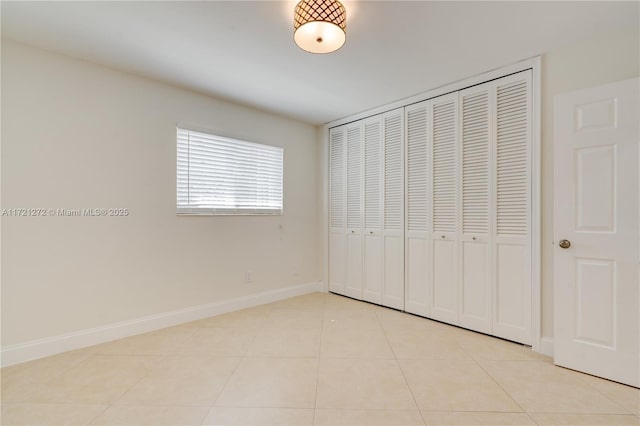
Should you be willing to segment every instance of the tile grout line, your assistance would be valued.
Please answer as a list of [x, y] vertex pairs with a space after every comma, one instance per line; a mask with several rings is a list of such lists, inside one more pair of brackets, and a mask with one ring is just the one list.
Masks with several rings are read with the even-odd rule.
[[[622, 414], [608, 413], [586, 412], [578, 412], [572, 411], [574, 412], [560, 411], [548, 412], [542, 411], [535, 411], [530, 414], [556, 415], [563, 415], [590, 416], [615, 417], [629, 417], [640, 418], [640, 416], [633, 414]], [[541, 424], [532, 419], [537, 426]]]
[[[6, 404], [2, 404], [2, 406], [21, 405], [42, 405], [63, 406], [67, 405], [78, 406], [100, 406], [104, 407], [100, 412], [93, 417], [85, 424], [89, 425], [93, 422], [107, 410], [113, 406], [116, 401], [117, 401], [142, 380], [146, 375], [138, 380], [124, 391], [116, 398], [112, 401], [96, 402], [67, 402], [51, 401], [47, 402], [37, 401], [31, 401], [27, 399], [23, 401], [13, 402]], [[48, 385], [55, 381], [65, 374], [71, 371], [75, 368], [92, 359], [108, 357], [123, 357], [146, 358], [151, 358], [152, 356], [137, 356], [133, 354], [129, 355], [127, 354], [109, 355], [101, 354], [97, 352], [90, 352], [89, 347], [76, 350], [85, 352], [85, 356], [67, 366], [47, 380], [42, 382], [38, 381], [32, 382], [37, 384]], [[156, 358], [162, 358], [165, 356], [153, 356]], [[65, 355], [63, 354], [54, 355], [54, 357]]]
[[[180, 356], [186, 356], [185, 354], [181, 354], [180, 351], [172, 352], [168, 354], [159, 355], [155, 354], [140, 354], [135, 351], [131, 354], [101, 354], [97, 353], [94, 355], [105, 356], [127, 356], [150, 359], [151, 358], [157, 358], [157, 361], [162, 362], [173, 357]], [[110, 408], [116, 406], [118, 401], [119, 401], [130, 391], [141, 382], [145, 379], [149, 377], [151, 373], [149, 372], [143, 376], [111, 403], [109, 403], [107, 408], [100, 414], [102, 414]], [[195, 334], [197, 328], [185, 327], [183, 328], [191, 328], [190, 332], [182, 338], [178, 346], [183, 346], [185, 342]], [[158, 330], [156, 331], [159, 332], [173, 327], [168, 327], [164, 329]], [[91, 421], [96, 421], [97, 417]], [[142, 334], [148, 334], [147, 332]], [[139, 336], [130, 336], [135, 337]]]
[[526, 412], [525, 413], [527, 416], [534, 424], [539, 426], [539, 423], [532, 417], [530, 413]]
[[[238, 357], [230, 357], [233, 358], [241, 358], [225, 382], [220, 391], [214, 400], [208, 411], [198, 425], [202, 426], [204, 421], [208, 418], [214, 408], [216, 408], [216, 404], [220, 397], [224, 392], [226, 388], [229, 384], [231, 380], [242, 364], [248, 357], [249, 350], [255, 341], [258, 335], [264, 327], [264, 323], [263, 321], [247, 346], [247, 348], [242, 356]], [[270, 308], [267, 317], [272, 313], [273, 308]]]
[[[109, 409], [115, 406], [118, 401], [122, 399], [125, 395], [149, 375], [149, 372], [141, 377], [133, 384], [129, 387], [116, 398], [112, 401], [107, 401], [107, 407], [99, 414], [93, 418], [91, 420], [87, 425], [91, 425], [95, 421]], [[163, 360], [168, 356], [163, 356], [158, 359]]]
[[105, 413], [108, 409], [112, 407], [112, 405], [108, 404], [107, 405], [102, 411], [92, 418], [84, 425], [89, 426], [90, 426], [94, 424], [95, 421]]
[[382, 330], [384, 336], [386, 341], [394, 356], [394, 360], [400, 371], [402, 377], [408, 390], [411, 395], [417, 410], [424, 425], [428, 425], [427, 424], [426, 420], [419, 406], [415, 396], [410, 386], [398, 359], [395, 351], [390, 341], [386, 331], [381, 321], [377, 311], [373, 313], [378, 324]]
[[318, 397], [319, 380], [319, 376], [321, 359], [321, 352], [323, 339], [324, 325], [326, 317], [326, 307], [327, 301], [325, 297], [323, 297], [323, 304], [321, 325], [320, 332], [320, 336], [318, 348], [318, 356], [317, 360], [318, 366], [317, 365], [316, 383], [315, 396], [313, 414], [312, 421], [312, 425], [316, 425], [316, 417]]
[[[630, 412], [627, 408], [623, 406], [616, 401], [609, 397], [594, 386], [589, 384], [585, 378], [578, 375], [587, 374], [581, 372], [556, 366], [555, 364], [549, 364], [553, 367], [568, 371], [573, 375], [573, 373], [577, 374], [576, 378], [579, 383], [581, 383], [582, 387], [591, 389], [624, 411], [624, 413], [619, 412], [617, 413], [577, 412], [548, 412], [551, 414], [576, 414], [599, 415], [636, 415]], [[532, 420], [534, 423], [538, 424], [526, 410], [512, 397], [510, 393], [506, 391], [488, 371], [473, 357], [473, 359], [480, 367], [493, 381], [497, 383], [500, 388], [519, 406], [523, 409], [523, 412], [527, 414]], [[492, 362], [511, 362], [548, 363], [544, 360], [532, 359], [525, 359], [521, 360], [486, 360]], [[532, 413], [541, 413], [537, 411], [532, 411]]]
[[502, 391], [522, 410], [522, 412], [526, 414], [533, 422], [533, 423], [537, 424], [524, 408], [521, 404], [517, 402], [510, 393], [505, 389], [503, 387], [472, 355], [472, 360]]
[[[603, 392], [594, 385], [590, 384], [588, 379], [585, 377], [577, 376], [580, 382], [584, 383], [587, 387], [595, 391], [603, 397], [621, 408], [627, 412], [626, 414], [618, 413], [616, 415], [633, 415], [640, 418], [640, 414], [636, 414], [631, 412], [627, 408], [616, 401]], [[594, 379], [604, 380], [621, 386], [629, 386], [611, 381], [610, 380], [591, 375], [575, 370], [567, 369], [563, 367], [560, 367], [575, 373], [588, 376]]]
[[[81, 348], [68, 352], [64, 352], [51, 357], [62, 357], [67, 356], [74, 352], [84, 355], [79, 359], [72, 362], [67, 366], [59, 371], [51, 377], [44, 381], [38, 380], [29, 380], [30, 383], [45, 385], [56, 380], [64, 374], [81, 364], [94, 357], [96, 354], [88, 351], [87, 348]], [[0, 388], [2, 387], [1, 382], [7, 380], [6, 376], [4, 380], [1, 378], [8, 373], [1, 370], [17, 368], [22, 369], [29, 367], [24, 365], [32, 362], [36, 362], [47, 359], [49, 357], [45, 357], [25, 362], [26, 363], [17, 364], [5, 367], [0, 370]], [[29, 403], [29, 401], [20, 401], [17, 403]], [[100, 403], [95, 405], [101, 405]]]
[[[475, 358], [472, 354], [462, 347], [459, 348], [468, 355], [471, 361], [477, 365], [485, 374], [491, 378], [491, 379], [522, 411], [520, 412], [527, 415], [527, 416], [534, 424], [538, 424], [510, 394], [482, 367]], [[427, 424], [422, 411], [419, 407], [415, 398], [402, 369], [399, 364], [400, 364], [394, 349], [389, 340], [387, 333], [385, 329], [381, 324], [379, 316], [376, 311], [376, 318], [381, 327], [390, 347], [393, 352], [402, 374], [408, 387], [425, 425]], [[445, 410], [444, 412], [453, 412]]]

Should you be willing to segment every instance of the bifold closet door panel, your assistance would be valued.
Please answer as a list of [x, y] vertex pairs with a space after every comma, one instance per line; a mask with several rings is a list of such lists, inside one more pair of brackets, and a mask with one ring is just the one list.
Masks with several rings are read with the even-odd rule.
[[406, 212], [405, 229], [406, 277], [405, 310], [411, 313], [424, 316], [429, 316], [429, 304], [427, 287], [429, 266], [429, 245], [431, 241], [429, 230], [430, 217], [429, 210], [429, 170], [428, 158], [429, 102], [425, 101], [405, 108], [406, 138]]
[[460, 182], [459, 201], [461, 208], [460, 267], [460, 326], [487, 333], [492, 333], [492, 300], [491, 251], [490, 237], [492, 194], [491, 195], [492, 167], [491, 97], [493, 86], [490, 82], [461, 91], [459, 95], [460, 121], [460, 150], [459, 157], [460, 171], [459, 176]]
[[459, 321], [458, 246], [458, 184], [457, 180], [458, 168], [458, 92], [431, 100], [431, 161], [432, 185], [431, 189], [432, 223], [432, 250], [430, 294], [431, 298], [430, 314], [432, 318], [457, 325]]
[[363, 299], [370, 302], [380, 304], [382, 303], [383, 274], [383, 259], [382, 212], [382, 115], [363, 120], [364, 142], [364, 254], [364, 278]]
[[339, 294], [345, 294], [347, 257], [346, 236], [346, 138], [344, 126], [330, 129], [329, 140], [329, 166], [330, 170], [329, 187], [329, 199], [330, 203], [329, 212], [330, 216], [329, 221], [330, 228], [329, 243], [329, 290]]
[[404, 109], [400, 108], [382, 115], [383, 128], [383, 144], [384, 148], [383, 173], [384, 184], [383, 199], [383, 216], [384, 260], [383, 264], [384, 274], [382, 305], [404, 310], [404, 151]]
[[330, 234], [329, 245], [329, 290], [339, 294], [346, 295], [345, 289], [346, 277], [346, 235], [343, 233], [332, 233]]
[[347, 177], [346, 181], [347, 191], [347, 275], [345, 290], [346, 295], [358, 299], [362, 299], [363, 287], [363, 247], [362, 224], [362, 131], [362, 123], [358, 122], [346, 126], [347, 160]]
[[345, 290], [345, 294], [350, 297], [361, 300], [362, 296], [363, 270], [363, 257], [362, 236], [355, 234], [347, 234], [347, 281]]
[[532, 106], [531, 85], [531, 71], [525, 71], [495, 81], [495, 164], [494, 269], [494, 298], [493, 335], [531, 345], [531, 167], [532, 151], [531, 110]]
[[378, 235], [365, 235], [364, 239], [365, 241], [364, 248], [365, 252], [364, 261], [364, 277], [363, 300], [378, 304], [382, 303], [383, 267], [383, 244], [382, 237], [379, 233]]

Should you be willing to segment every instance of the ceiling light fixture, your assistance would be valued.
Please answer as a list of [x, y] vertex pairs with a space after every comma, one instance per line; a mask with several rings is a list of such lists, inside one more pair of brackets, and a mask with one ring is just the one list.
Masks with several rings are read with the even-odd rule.
[[302, 49], [311, 53], [329, 53], [337, 50], [345, 43], [346, 37], [346, 11], [343, 5], [337, 0], [302, 0], [295, 6], [294, 17], [294, 39], [296, 44]]

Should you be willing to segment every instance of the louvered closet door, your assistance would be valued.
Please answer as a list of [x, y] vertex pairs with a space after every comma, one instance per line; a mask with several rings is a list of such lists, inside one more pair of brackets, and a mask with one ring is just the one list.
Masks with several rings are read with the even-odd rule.
[[330, 233], [329, 238], [329, 290], [336, 293], [345, 294], [346, 272], [346, 141], [345, 126], [330, 129], [329, 138], [329, 163], [330, 171], [329, 194]]
[[362, 299], [363, 293], [363, 268], [362, 205], [363, 200], [362, 193], [362, 122], [357, 122], [346, 126], [347, 154], [347, 178], [346, 182], [347, 192], [347, 279], [345, 291], [345, 295], [358, 299]]
[[495, 170], [494, 263], [494, 300], [493, 333], [497, 336], [527, 344], [531, 343], [531, 153], [531, 71], [526, 71], [495, 81], [495, 150], [494, 154]]
[[383, 273], [383, 248], [382, 223], [382, 115], [363, 120], [364, 150], [364, 280], [363, 299], [378, 304], [382, 303]]
[[460, 130], [459, 174], [460, 184], [459, 198], [461, 219], [460, 254], [460, 326], [490, 334], [492, 330], [492, 314], [491, 247], [490, 241], [491, 231], [491, 202], [492, 198], [491, 183], [492, 158], [491, 139], [491, 91], [494, 87], [489, 83], [463, 90], [459, 94]]
[[429, 316], [429, 308], [427, 287], [429, 266], [429, 244], [431, 240], [429, 232], [430, 215], [429, 210], [429, 198], [428, 191], [430, 170], [428, 160], [429, 101], [405, 107], [406, 137], [406, 220], [405, 243], [406, 281], [405, 308], [407, 312], [425, 316]]
[[458, 92], [433, 99], [431, 103], [431, 166], [432, 180], [431, 192], [432, 218], [432, 238], [430, 295], [431, 299], [430, 314], [432, 318], [454, 324], [459, 324], [458, 312], [459, 298], [458, 271], [458, 191]]
[[382, 299], [382, 305], [404, 310], [404, 157], [403, 153], [404, 141], [404, 108], [399, 108], [383, 115], [383, 147], [384, 157], [383, 164], [384, 168], [383, 199], [383, 225], [384, 277]]

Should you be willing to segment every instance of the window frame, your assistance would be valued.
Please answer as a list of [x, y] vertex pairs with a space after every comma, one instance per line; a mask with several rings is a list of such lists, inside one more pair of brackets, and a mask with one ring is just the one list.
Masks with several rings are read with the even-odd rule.
[[[284, 147], [225, 136], [213, 131], [192, 126], [188, 126], [176, 124], [176, 159], [175, 180], [176, 186], [175, 190], [176, 212], [176, 216], [280, 216], [284, 215], [284, 166], [285, 162]], [[263, 147], [267, 147], [279, 150], [281, 154], [281, 208], [261, 208], [259, 207], [245, 208], [191, 207], [180, 207], [179, 202], [179, 192], [180, 188], [179, 181], [179, 147], [180, 139], [179, 135], [181, 131], [203, 134], [221, 142], [234, 143], [238, 143], [244, 145], [255, 145]], [[186, 161], [190, 161], [189, 154]]]

